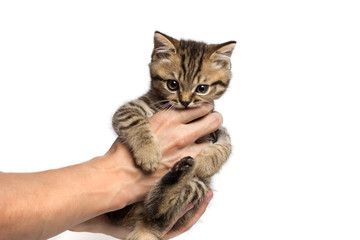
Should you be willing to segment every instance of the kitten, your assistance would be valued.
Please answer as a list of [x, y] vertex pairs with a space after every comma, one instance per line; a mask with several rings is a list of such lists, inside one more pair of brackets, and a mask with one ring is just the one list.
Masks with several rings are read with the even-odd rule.
[[[146, 172], [153, 172], [158, 166], [161, 159], [161, 153], [158, 142], [151, 129], [147, 119], [157, 112], [166, 108], [184, 108], [197, 107], [202, 104], [211, 102], [223, 95], [229, 84], [231, 77], [231, 67], [230, 58], [236, 42], [232, 41], [221, 44], [207, 44], [200, 42], [175, 39], [159, 32], [155, 32], [154, 39], [154, 47], [150, 64], [151, 86], [149, 91], [143, 96], [120, 107], [113, 116], [113, 128], [122, 140], [131, 150], [137, 166]], [[230, 154], [231, 148], [230, 138], [225, 128], [221, 127], [217, 131], [210, 135], [200, 139], [196, 142], [209, 141], [213, 143], [202, 152], [194, 159], [188, 156], [182, 159], [164, 176], [159, 180], [148, 194], [144, 202], [136, 203], [125, 208], [108, 214], [111, 222], [133, 226], [134, 228], [127, 240], [157, 240], [162, 239], [161, 234], [163, 229], [167, 227], [168, 223], [188, 205], [193, 202], [195, 207], [189, 211], [174, 225], [174, 230], [186, 222], [202, 201], [204, 196], [210, 189], [210, 177], [217, 173]]]

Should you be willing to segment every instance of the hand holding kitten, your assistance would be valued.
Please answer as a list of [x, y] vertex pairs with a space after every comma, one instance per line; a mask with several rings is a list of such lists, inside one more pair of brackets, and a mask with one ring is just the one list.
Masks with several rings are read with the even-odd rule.
[[[169, 111], [162, 111], [153, 115], [149, 120], [152, 129], [159, 142], [160, 147], [162, 154], [162, 159], [159, 166], [155, 172], [151, 174], [146, 174], [137, 167], [134, 162], [131, 155], [118, 139], [116, 140], [110, 149], [104, 156], [93, 159], [89, 164], [96, 164], [98, 169], [100, 167], [108, 171], [112, 169], [118, 169], [120, 165], [123, 178], [117, 182], [123, 187], [117, 192], [113, 192], [114, 196], [119, 196], [111, 205], [107, 211], [118, 209], [135, 202], [142, 200], [156, 181], [162, 177], [178, 160], [186, 156], [190, 156], [195, 157], [208, 146], [209, 143], [196, 144], [195, 142], [198, 138], [210, 133], [219, 128], [222, 122], [222, 115], [211, 110], [215, 107], [211, 104], [206, 104], [200, 107], [189, 109]], [[131, 229], [127, 227], [110, 224], [105, 215], [101, 215], [82, 223], [72, 228], [73, 231], [86, 232], [94, 232], [107, 234], [115, 237], [126, 238]], [[208, 204], [212, 196], [212, 191], [209, 191], [203, 202], [190, 221], [180, 229], [176, 231], [164, 230], [164, 238], [169, 239], [179, 235], [192, 227], [205, 211]], [[185, 209], [174, 222], [188, 211]]]

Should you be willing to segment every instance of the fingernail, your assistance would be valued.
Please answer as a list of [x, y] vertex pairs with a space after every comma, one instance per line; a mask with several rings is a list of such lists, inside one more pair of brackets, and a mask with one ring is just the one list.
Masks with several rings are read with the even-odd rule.
[[206, 203], [209, 203], [213, 197], [213, 193], [214, 192], [210, 191], [205, 195], [204, 200]]

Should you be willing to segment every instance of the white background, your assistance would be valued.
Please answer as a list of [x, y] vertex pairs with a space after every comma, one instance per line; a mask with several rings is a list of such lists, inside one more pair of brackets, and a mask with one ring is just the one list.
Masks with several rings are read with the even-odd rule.
[[[109, 148], [115, 137], [111, 127], [111, 116], [118, 106], [143, 94], [149, 87], [148, 65], [153, 45], [153, 31], [158, 30], [177, 38], [187, 38], [215, 43], [236, 40], [237, 45], [233, 55], [233, 77], [229, 91], [216, 104], [216, 109], [224, 115], [224, 124], [229, 130], [233, 140], [234, 150], [230, 160], [214, 180], [215, 195], [208, 210], [197, 225], [177, 239], [292, 239], [360, 239], [360, 10], [357, 1], [180, 1], [0, 1], [0, 171], [29, 172], [61, 167], [81, 162], [102, 154]], [[67, 232], [54, 238], [59, 240], [82, 239], [113, 239], [104, 235]]]

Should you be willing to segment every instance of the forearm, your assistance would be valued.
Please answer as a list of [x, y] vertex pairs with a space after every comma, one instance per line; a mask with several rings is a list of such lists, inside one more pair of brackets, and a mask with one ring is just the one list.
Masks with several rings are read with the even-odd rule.
[[102, 166], [107, 164], [105, 158], [101, 159], [97, 158], [88, 162], [81, 164], [59, 169], [36, 173], [21, 174], [11, 173], [0, 173], [0, 239], [46, 239], [64, 231], [79, 223], [115, 208], [120, 208], [127, 205], [127, 200], [126, 195], [122, 196], [122, 192], [128, 191], [122, 184], [123, 173], [120, 168], [116, 168], [112, 169]]

